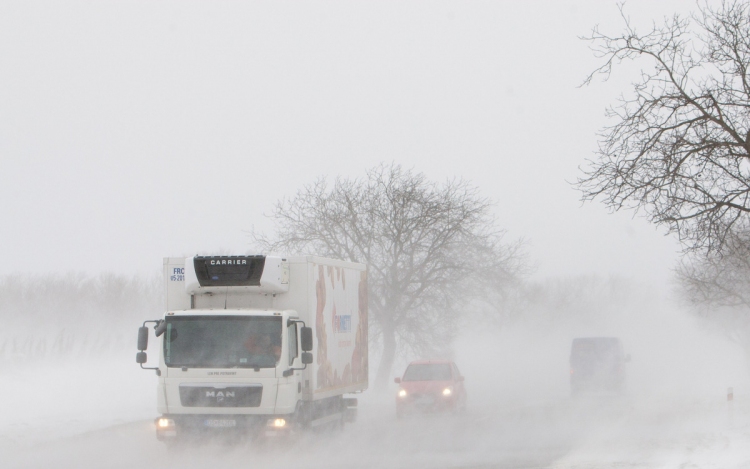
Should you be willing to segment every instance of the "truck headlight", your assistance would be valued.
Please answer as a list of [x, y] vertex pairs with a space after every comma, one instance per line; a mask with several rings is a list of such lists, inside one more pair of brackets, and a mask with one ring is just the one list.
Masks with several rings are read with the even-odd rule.
[[447, 387], [443, 389], [442, 394], [444, 396], [450, 396], [452, 393], [452, 389], [449, 387]]
[[166, 418], [161, 418], [157, 419], [157, 426], [160, 428], [165, 428], [174, 427], [174, 420]]
[[400, 389], [398, 393], [398, 397], [403, 398], [404, 398], [408, 395], [407, 394], [406, 390], [402, 389]]
[[281, 428], [285, 427], [287, 423], [285, 419], [279, 418], [275, 419], [269, 419], [267, 422], [267, 426], [277, 428]]

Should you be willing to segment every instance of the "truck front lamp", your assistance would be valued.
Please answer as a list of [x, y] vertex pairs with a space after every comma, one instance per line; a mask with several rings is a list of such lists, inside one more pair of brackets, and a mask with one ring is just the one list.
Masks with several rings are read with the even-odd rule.
[[448, 397], [446, 396], [450, 396], [452, 393], [452, 389], [449, 387], [445, 388], [444, 388], [442, 392], [442, 395]]
[[174, 427], [174, 421], [171, 419], [163, 418], [159, 418], [157, 421], [157, 426], [160, 428], [165, 428]]
[[403, 398], [404, 398], [408, 395], [407, 394], [406, 390], [402, 389], [398, 391], [398, 397]]
[[279, 419], [272, 419], [268, 420], [267, 425], [270, 427], [279, 428], [283, 428], [285, 427], [287, 423], [285, 419], [277, 418]]

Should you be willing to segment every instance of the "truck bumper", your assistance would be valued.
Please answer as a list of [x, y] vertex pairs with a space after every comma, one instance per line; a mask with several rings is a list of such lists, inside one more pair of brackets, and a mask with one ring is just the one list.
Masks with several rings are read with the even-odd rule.
[[238, 415], [224, 414], [180, 415], [168, 414], [156, 419], [155, 423], [157, 439], [164, 442], [190, 440], [203, 440], [215, 437], [219, 438], [228, 436], [235, 437], [247, 437], [251, 438], [266, 435], [287, 434], [294, 426], [287, 416], [263, 415]]

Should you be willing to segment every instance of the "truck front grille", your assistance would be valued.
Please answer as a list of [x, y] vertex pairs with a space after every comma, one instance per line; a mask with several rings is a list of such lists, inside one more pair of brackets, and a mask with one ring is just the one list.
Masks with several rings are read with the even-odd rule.
[[185, 407], [257, 407], [261, 404], [262, 390], [262, 385], [258, 384], [254, 385], [216, 385], [194, 384], [181, 384], [179, 388], [181, 405]]

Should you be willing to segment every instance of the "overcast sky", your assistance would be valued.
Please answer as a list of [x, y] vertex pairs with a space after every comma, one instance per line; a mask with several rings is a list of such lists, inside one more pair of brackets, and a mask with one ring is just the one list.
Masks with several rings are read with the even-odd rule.
[[[268, 230], [271, 205], [319, 176], [357, 177], [381, 161], [395, 162], [425, 173], [436, 182], [458, 175], [478, 185], [483, 194], [497, 201], [496, 216], [511, 238], [525, 237], [538, 275], [616, 274], [658, 281], [667, 280], [678, 257], [676, 241], [629, 212], [610, 215], [600, 202], [581, 205], [579, 193], [570, 186], [585, 159], [593, 155], [606, 106], [627, 89], [631, 74], [577, 88], [598, 62], [580, 37], [598, 23], [605, 31], [618, 32], [622, 24], [615, 1], [369, 2], [136, 2], [32, 2], [0, 2], [0, 273], [56, 271], [151, 273], [160, 270], [162, 257], [214, 252], [247, 253], [249, 229]], [[692, 1], [629, 1], [625, 8], [636, 24], [645, 26], [672, 13], [692, 11]]]

